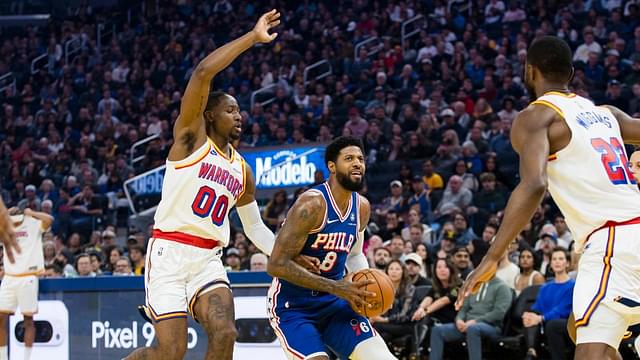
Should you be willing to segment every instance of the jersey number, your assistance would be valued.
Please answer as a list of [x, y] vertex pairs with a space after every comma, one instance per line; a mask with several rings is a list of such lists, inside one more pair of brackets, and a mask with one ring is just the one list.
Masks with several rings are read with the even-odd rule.
[[227, 214], [229, 200], [226, 195], [217, 196], [215, 190], [207, 186], [202, 186], [199, 190], [192, 204], [192, 210], [195, 215], [202, 218], [210, 216], [213, 223], [217, 226], [221, 226]]
[[591, 144], [595, 150], [601, 154], [601, 160], [605, 170], [610, 180], [614, 185], [627, 184], [634, 184], [636, 183], [629, 167], [629, 161], [625, 153], [623, 145], [620, 142], [616, 137], [611, 137], [609, 142], [601, 138], [595, 138], [591, 139]]
[[329, 252], [328, 252], [319, 267], [322, 272], [327, 272], [331, 270], [334, 266], [338, 257], [337, 253], [333, 251]]

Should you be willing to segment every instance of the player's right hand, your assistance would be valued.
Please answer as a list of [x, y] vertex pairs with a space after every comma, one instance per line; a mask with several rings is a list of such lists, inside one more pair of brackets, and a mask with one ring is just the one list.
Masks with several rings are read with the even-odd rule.
[[373, 306], [365, 300], [365, 296], [370, 298], [375, 297], [375, 293], [365, 290], [365, 286], [376, 283], [373, 279], [369, 280], [361, 280], [353, 283], [350, 276], [346, 276], [336, 282], [336, 288], [333, 294], [348, 301], [353, 309], [366, 308]]
[[15, 263], [14, 255], [14, 251], [20, 253], [21, 250], [16, 240], [15, 234], [12, 222], [8, 212], [5, 210], [0, 216], [0, 240], [4, 245], [4, 252], [8, 259], [10, 263]]
[[280, 14], [277, 10], [273, 9], [260, 17], [253, 30], [255, 37], [256, 42], [263, 43], [268, 43], [272, 41], [277, 37], [278, 33], [269, 34], [269, 30], [279, 25], [280, 21]]

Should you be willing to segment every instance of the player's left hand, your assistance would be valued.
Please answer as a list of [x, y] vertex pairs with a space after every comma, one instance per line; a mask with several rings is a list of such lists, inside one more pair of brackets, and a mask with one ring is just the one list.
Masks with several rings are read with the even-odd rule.
[[294, 262], [295, 262], [314, 274], [320, 274], [320, 261], [318, 258], [300, 254], [298, 256], [294, 258]]
[[263, 43], [268, 43], [274, 40], [278, 36], [278, 32], [271, 34], [268, 31], [280, 24], [280, 14], [277, 10], [273, 9], [260, 17], [253, 30], [255, 37], [256, 42]]
[[485, 257], [476, 269], [470, 273], [458, 294], [458, 298], [455, 304], [456, 312], [461, 308], [466, 297], [473, 293], [477, 292], [482, 284], [491, 280], [495, 276], [497, 269], [497, 262], [490, 260], [486, 257]]

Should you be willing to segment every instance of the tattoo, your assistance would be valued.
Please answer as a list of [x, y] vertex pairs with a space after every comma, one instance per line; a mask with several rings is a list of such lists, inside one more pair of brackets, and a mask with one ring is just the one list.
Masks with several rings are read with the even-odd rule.
[[212, 294], [209, 298], [208, 305], [208, 319], [223, 320], [228, 317], [229, 312], [228, 305], [224, 301], [220, 295], [216, 294]]
[[299, 286], [325, 292], [332, 292], [335, 287], [334, 281], [312, 273], [294, 261], [294, 260], [300, 253], [308, 237], [310, 231], [316, 226], [321, 213], [323, 209], [319, 198], [302, 196], [296, 203], [288, 214], [288, 218], [277, 237], [270, 260], [271, 268], [276, 276]]

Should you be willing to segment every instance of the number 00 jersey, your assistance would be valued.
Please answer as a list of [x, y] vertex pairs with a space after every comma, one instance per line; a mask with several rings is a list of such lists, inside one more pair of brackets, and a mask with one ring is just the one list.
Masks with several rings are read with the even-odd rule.
[[[565, 148], [550, 156], [547, 167], [550, 193], [564, 215], [576, 242], [575, 250], [581, 252], [589, 235], [609, 222], [623, 222], [640, 217], [640, 193], [630, 170], [618, 122], [611, 112], [605, 107], [596, 106], [589, 100], [574, 94], [568, 95], [550, 91], [532, 103], [550, 107], [563, 117], [571, 131], [571, 140]], [[524, 151], [538, 151], [535, 149], [524, 149]]]
[[30, 216], [24, 215], [22, 221], [15, 229], [16, 239], [18, 244], [21, 248], [21, 252], [18, 254], [14, 252], [15, 261], [13, 264], [5, 259], [4, 264], [4, 270], [7, 275], [15, 276], [38, 275], [44, 270], [44, 262], [42, 238], [45, 231], [42, 228], [42, 221]]
[[202, 246], [202, 241], [213, 240], [218, 241], [222, 246], [226, 246], [229, 240], [230, 232], [228, 213], [245, 191], [245, 161], [232, 147], [230, 159], [208, 138], [207, 142], [188, 157], [180, 161], [166, 161], [166, 170], [163, 182], [162, 197], [155, 214], [154, 237], [161, 238], [167, 238], [185, 243], [196, 241]]

